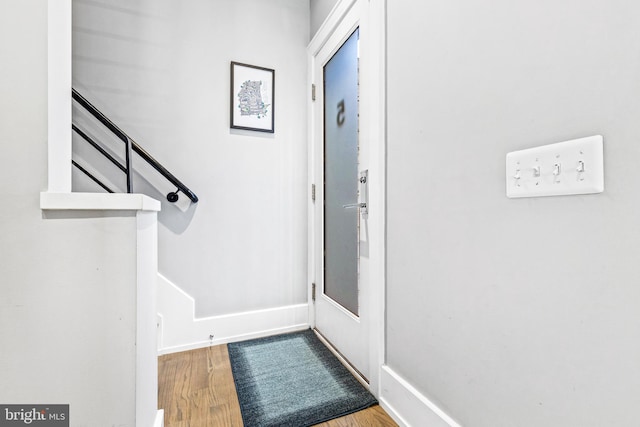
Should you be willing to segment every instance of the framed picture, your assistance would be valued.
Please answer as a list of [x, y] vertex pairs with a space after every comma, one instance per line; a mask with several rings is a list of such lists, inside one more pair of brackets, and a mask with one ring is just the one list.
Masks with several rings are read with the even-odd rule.
[[230, 124], [231, 128], [274, 133], [274, 95], [275, 71], [270, 69], [231, 61], [231, 105]]

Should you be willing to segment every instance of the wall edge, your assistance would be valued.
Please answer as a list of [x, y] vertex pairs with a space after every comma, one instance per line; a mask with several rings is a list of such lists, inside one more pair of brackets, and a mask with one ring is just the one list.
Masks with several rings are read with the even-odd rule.
[[380, 379], [381, 394], [379, 398], [380, 404], [391, 417], [401, 426], [406, 427], [427, 425], [431, 427], [463, 427], [434, 403], [416, 389], [406, 380], [388, 366], [381, 366]]

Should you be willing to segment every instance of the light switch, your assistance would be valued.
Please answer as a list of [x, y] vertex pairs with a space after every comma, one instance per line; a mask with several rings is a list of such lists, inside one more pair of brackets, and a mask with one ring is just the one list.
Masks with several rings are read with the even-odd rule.
[[509, 198], [535, 197], [580, 194], [590, 194], [604, 192], [603, 153], [603, 136], [597, 135], [588, 137], [511, 152], [506, 155], [506, 193]]

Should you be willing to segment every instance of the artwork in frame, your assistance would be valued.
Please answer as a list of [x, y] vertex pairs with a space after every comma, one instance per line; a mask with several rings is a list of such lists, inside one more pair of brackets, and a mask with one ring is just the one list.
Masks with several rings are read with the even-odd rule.
[[231, 105], [230, 124], [231, 128], [274, 133], [274, 100], [275, 70], [231, 61]]

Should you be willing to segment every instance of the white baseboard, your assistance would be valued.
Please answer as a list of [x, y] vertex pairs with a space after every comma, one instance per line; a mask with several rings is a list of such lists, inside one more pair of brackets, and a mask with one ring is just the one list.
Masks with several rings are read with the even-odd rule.
[[379, 400], [380, 404], [399, 425], [403, 427], [461, 427], [461, 425], [455, 421], [437, 406], [417, 390], [407, 381], [386, 365], [383, 365], [381, 369], [380, 382], [380, 395]]
[[154, 422], [153, 427], [164, 427], [164, 411], [165, 410], [161, 409], [157, 411], [156, 417]]
[[[308, 304], [300, 304], [246, 312], [203, 318], [195, 318], [195, 300], [159, 273], [158, 278], [158, 296], [157, 305], [159, 329], [158, 346], [158, 354], [167, 354], [242, 340], [301, 330], [309, 328], [308, 313]], [[212, 334], [214, 339], [209, 339]]]

